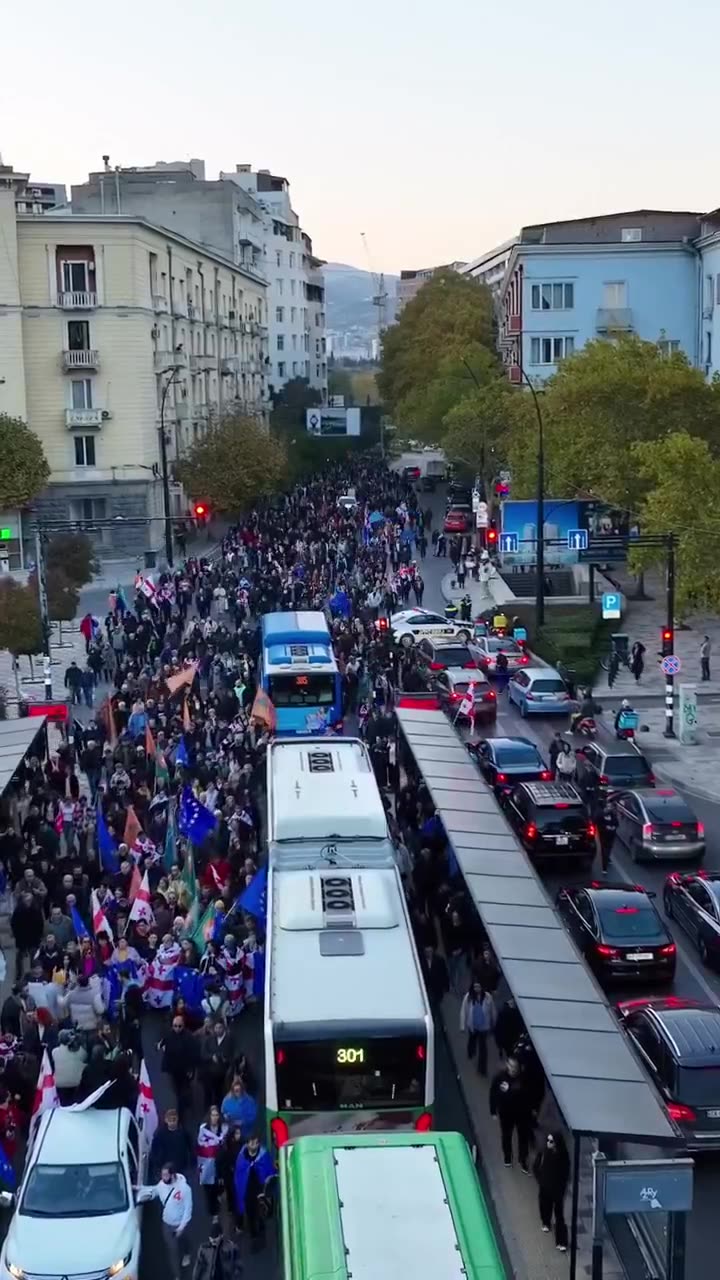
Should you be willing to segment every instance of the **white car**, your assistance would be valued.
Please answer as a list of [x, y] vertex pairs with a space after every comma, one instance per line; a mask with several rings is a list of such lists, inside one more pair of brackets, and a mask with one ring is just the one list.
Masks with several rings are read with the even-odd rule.
[[140, 1250], [140, 1212], [134, 1191], [142, 1179], [138, 1125], [128, 1109], [75, 1111], [60, 1107], [41, 1114], [20, 1186], [15, 1197], [3, 1196], [5, 1202], [14, 1198], [14, 1211], [0, 1255], [0, 1277], [4, 1280], [27, 1280], [31, 1277], [95, 1280], [137, 1280]]
[[452, 639], [466, 643], [470, 637], [472, 630], [471, 624], [454, 622], [437, 613], [420, 608], [403, 610], [391, 617], [391, 624], [394, 640], [404, 647], [409, 647], [418, 639], [425, 637]]

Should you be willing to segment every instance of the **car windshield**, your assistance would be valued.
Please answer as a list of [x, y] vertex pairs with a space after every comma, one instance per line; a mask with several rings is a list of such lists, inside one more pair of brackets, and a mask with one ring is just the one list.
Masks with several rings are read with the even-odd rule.
[[462, 667], [469, 663], [474, 665], [474, 661], [469, 649], [464, 646], [454, 646], [452, 647], [436, 647], [434, 651], [434, 661], [441, 663], [446, 666], [453, 666]]
[[533, 693], [559, 693], [565, 691], [565, 686], [560, 678], [540, 678], [532, 681], [531, 688]]
[[667, 936], [659, 917], [652, 907], [639, 905], [630, 902], [613, 907], [600, 907], [599, 916], [603, 938], [608, 941], [620, 943], [625, 942], [629, 944], [639, 941], [655, 944], [666, 941]]
[[649, 821], [659, 823], [668, 823], [672, 822], [687, 823], [693, 823], [697, 820], [680, 797], [665, 797], [653, 796], [651, 800], [645, 803]]
[[537, 806], [534, 816], [535, 825], [543, 832], [548, 833], [564, 832], [575, 833], [584, 832], [588, 825], [587, 815], [581, 806], [569, 808], [543, 807]]
[[679, 1071], [677, 1095], [679, 1100], [688, 1105], [715, 1108], [720, 1108], [720, 1067], [690, 1067], [682, 1066]]
[[128, 1190], [122, 1165], [118, 1162], [97, 1164], [37, 1164], [31, 1169], [23, 1195], [20, 1212], [27, 1215], [43, 1218], [71, 1218], [92, 1217], [122, 1213], [128, 1209]]
[[521, 652], [520, 648], [515, 641], [508, 639], [496, 638], [488, 638], [487, 643], [488, 651], [493, 653], [502, 651], [506, 654], [516, 654]]
[[651, 771], [648, 762], [641, 755], [630, 754], [615, 756], [607, 756], [604, 763], [604, 772], [610, 777], [630, 777], [645, 778]]
[[495, 761], [502, 766], [518, 766], [527, 765], [542, 768], [542, 762], [535, 748], [529, 744], [518, 743], [505, 745], [495, 748]]

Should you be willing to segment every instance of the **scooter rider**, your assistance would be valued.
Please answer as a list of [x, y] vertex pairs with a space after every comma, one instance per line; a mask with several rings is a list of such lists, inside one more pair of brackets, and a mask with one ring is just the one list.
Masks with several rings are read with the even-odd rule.
[[572, 714], [570, 723], [571, 731], [575, 731], [578, 725], [585, 720], [594, 720], [595, 716], [601, 712], [602, 708], [600, 704], [594, 697], [590, 688], [586, 688], [583, 693], [578, 709]]
[[614, 718], [614, 728], [617, 737], [621, 737], [633, 731], [636, 726], [637, 715], [629, 700], [625, 697], [622, 701]]

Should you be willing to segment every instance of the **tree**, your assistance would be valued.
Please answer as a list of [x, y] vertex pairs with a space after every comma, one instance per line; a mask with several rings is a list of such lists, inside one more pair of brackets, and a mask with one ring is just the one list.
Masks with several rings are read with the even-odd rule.
[[310, 386], [309, 379], [297, 377], [290, 380], [276, 392], [273, 398], [273, 407], [271, 415], [271, 423], [274, 428], [284, 428], [288, 429], [299, 428], [305, 429], [307, 409], [319, 406], [322, 402], [321, 392]]
[[45, 556], [46, 568], [48, 573], [55, 568], [60, 569], [71, 583], [80, 588], [90, 582], [99, 568], [90, 539], [83, 533], [64, 533], [51, 536], [47, 546]]
[[[720, 610], [720, 577], [716, 569], [720, 556], [720, 461], [712, 452], [708, 442], [683, 431], [670, 434], [658, 442], [634, 444], [631, 451], [633, 463], [646, 487], [646, 495], [640, 510], [640, 525], [643, 533], [674, 533], [677, 538], [676, 615], [681, 617], [693, 609]], [[641, 548], [633, 551], [630, 558], [633, 569], [642, 570], [655, 563], [664, 563], [664, 549]]]
[[452, 408], [443, 419], [443, 445], [450, 460], [464, 465], [481, 476], [487, 493], [490, 489], [490, 483], [497, 471], [497, 464], [504, 460], [509, 408], [513, 395], [507, 384], [497, 381], [475, 390]]
[[282, 486], [286, 469], [285, 453], [276, 438], [254, 419], [230, 415], [211, 425], [205, 436], [193, 445], [186, 456], [177, 466], [177, 474], [191, 498], [204, 500], [217, 512], [237, 513], [251, 505], [261, 496], [276, 492]]
[[[0, 578], [0, 647], [9, 651], [15, 659], [22, 655], [34, 655], [41, 651], [43, 646], [37, 592], [31, 585], [22, 586], [10, 577]], [[17, 696], [21, 697], [17, 664], [13, 663]]]
[[[490, 357], [493, 365], [497, 366], [494, 335], [494, 316], [492, 298], [488, 289], [452, 271], [437, 272], [405, 307], [398, 322], [383, 334], [381, 371], [378, 380], [380, 394], [389, 411], [397, 417], [400, 405], [406, 402], [405, 417], [408, 413], [407, 398], [436, 381], [447, 361], [457, 364], [482, 349]], [[455, 392], [456, 401], [462, 398], [462, 388]], [[445, 412], [452, 406], [446, 403]]]
[[347, 368], [335, 365], [329, 369], [328, 376], [328, 392], [329, 396], [343, 396], [347, 405], [351, 405], [354, 403], [352, 375]]
[[50, 470], [40, 439], [23, 420], [0, 413], [0, 457], [2, 461], [0, 468], [0, 510], [13, 510], [25, 505], [45, 488], [49, 478]]

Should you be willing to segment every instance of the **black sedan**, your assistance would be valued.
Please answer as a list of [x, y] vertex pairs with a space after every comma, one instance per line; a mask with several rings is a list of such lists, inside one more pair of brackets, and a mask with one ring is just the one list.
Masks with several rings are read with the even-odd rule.
[[623, 981], [670, 982], [674, 977], [676, 962], [676, 946], [662, 918], [651, 901], [652, 896], [639, 886], [609, 882], [593, 882], [589, 887], [573, 887], [562, 889], [557, 896], [557, 905], [565, 924], [579, 949], [600, 981], [604, 983]]
[[496, 738], [466, 743], [467, 750], [479, 767], [484, 779], [500, 794], [510, 791], [519, 783], [536, 781], [549, 782], [553, 776], [534, 743], [526, 738]]
[[720, 968], [720, 872], [703, 872], [698, 874], [687, 874], [673, 873], [667, 878], [663, 893], [663, 898], [666, 915], [681, 926], [693, 941], [703, 962]]

